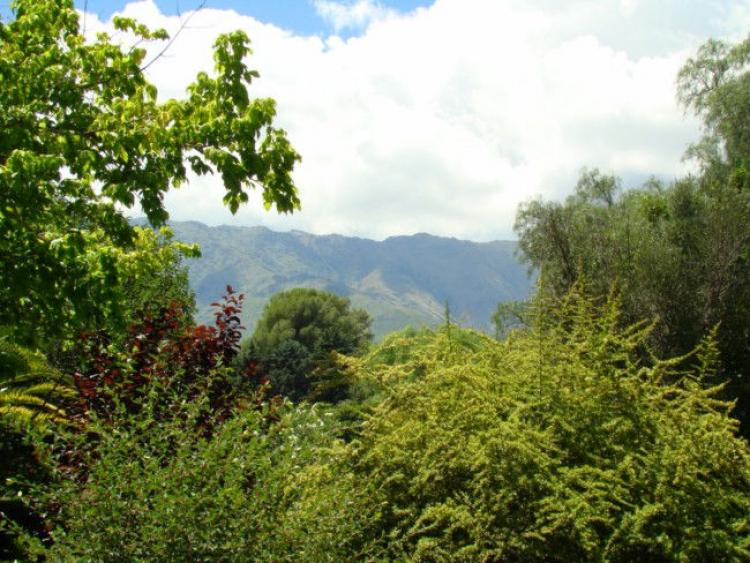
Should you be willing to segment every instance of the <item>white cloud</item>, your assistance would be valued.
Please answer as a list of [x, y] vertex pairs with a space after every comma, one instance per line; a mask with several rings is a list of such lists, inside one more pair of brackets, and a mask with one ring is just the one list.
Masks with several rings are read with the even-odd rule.
[[375, 1], [369, 0], [358, 0], [354, 2], [346, 3], [329, 0], [314, 0], [313, 4], [317, 13], [338, 32], [347, 29], [362, 29], [372, 22], [386, 17], [395, 13]]
[[[272, 228], [378, 237], [422, 231], [479, 240], [512, 237], [512, 222], [518, 203], [539, 195], [556, 199], [570, 192], [581, 167], [598, 167], [630, 179], [641, 179], [651, 174], [673, 177], [686, 171], [681, 156], [686, 145], [698, 137], [697, 122], [685, 118], [675, 99], [674, 79], [681, 64], [706, 37], [731, 30], [724, 17], [739, 10], [739, 2], [708, 3], [690, 0], [665, 0], [659, 3], [616, 0], [437, 0], [432, 6], [409, 13], [338, 21], [368, 21], [362, 34], [353, 38], [302, 36], [230, 11], [207, 9], [197, 15], [167, 53], [148, 72], [163, 96], [180, 96], [195, 72], [212, 68], [211, 45], [218, 33], [242, 27], [253, 40], [254, 54], [248, 64], [262, 75], [253, 85], [252, 95], [274, 97], [278, 103], [278, 120], [304, 159], [295, 174], [304, 210], [289, 217], [264, 212], [257, 196], [233, 218], [221, 204], [222, 189], [218, 178], [201, 178], [167, 196], [168, 208], [176, 220], [196, 219], [210, 223], [264, 224]], [[180, 20], [162, 15], [150, 0], [128, 5], [127, 14], [174, 32]], [[107, 26], [88, 15], [90, 29]], [[380, 9], [374, 2], [350, 4], [351, 11], [360, 5]]]

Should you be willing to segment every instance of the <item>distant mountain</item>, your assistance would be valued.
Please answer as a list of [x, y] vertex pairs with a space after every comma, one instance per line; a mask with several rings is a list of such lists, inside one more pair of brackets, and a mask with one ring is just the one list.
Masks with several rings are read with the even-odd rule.
[[377, 337], [408, 325], [436, 325], [443, 320], [446, 299], [453, 317], [463, 324], [487, 330], [491, 327], [490, 317], [499, 301], [523, 299], [529, 296], [531, 285], [524, 268], [515, 257], [516, 243], [508, 241], [478, 243], [423, 234], [392, 237], [381, 242], [337, 235], [319, 236], [297, 231], [275, 232], [263, 227], [210, 227], [197, 222], [175, 222], [171, 225], [177, 239], [201, 245], [202, 258], [188, 261], [191, 284], [196, 293], [200, 320], [211, 320], [209, 304], [220, 296], [228, 283], [246, 295], [245, 325], [251, 331], [266, 301], [277, 291], [300, 286], [325, 289], [350, 298], [354, 306], [365, 308], [374, 319], [373, 328]]

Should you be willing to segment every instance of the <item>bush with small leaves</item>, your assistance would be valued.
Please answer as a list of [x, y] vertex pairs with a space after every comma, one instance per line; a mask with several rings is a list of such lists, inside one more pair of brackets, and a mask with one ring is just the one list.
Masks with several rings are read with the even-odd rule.
[[[406, 340], [399, 351], [388, 341], [370, 357], [352, 365], [355, 379], [379, 381], [385, 392], [354, 439], [333, 460], [303, 474], [340, 474], [337, 480], [320, 479], [302, 492], [305, 504], [319, 508], [318, 521], [332, 522], [338, 505], [348, 503], [335, 495], [351, 494], [350, 503], [373, 518], [340, 527], [338, 541], [348, 541], [350, 559], [357, 553], [384, 553], [386, 559], [425, 561], [629, 561], [645, 557], [654, 561], [746, 560], [750, 555], [750, 453], [745, 441], [736, 437], [737, 423], [729, 415], [732, 405], [716, 398], [720, 390], [712, 385], [718, 352], [714, 339], [707, 339], [688, 359], [655, 360], [652, 366], [641, 361], [651, 325], [640, 324], [623, 328], [617, 299], [596, 306], [577, 285], [561, 302], [534, 302], [532, 328], [511, 333], [505, 342], [457, 328]], [[360, 488], [339, 488], [352, 481]]]

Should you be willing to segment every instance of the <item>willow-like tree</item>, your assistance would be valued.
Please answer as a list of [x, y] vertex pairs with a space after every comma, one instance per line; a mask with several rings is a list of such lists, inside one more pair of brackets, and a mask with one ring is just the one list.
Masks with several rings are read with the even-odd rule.
[[248, 200], [248, 189], [261, 188], [265, 207], [291, 213], [300, 204], [291, 173], [299, 157], [282, 130], [274, 126], [275, 100], [249, 97], [248, 87], [258, 73], [245, 67], [245, 59], [250, 53], [248, 36], [239, 31], [218, 37], [214, 46], [215, 74], [199, 73], [183, 99], [158, 101], [156, 88], [146, 79], [147, 51], [137, 45], [167, 40], [165, 30], [151, 30], [129, 18], [113, 18], [114, 28], [133, 37], [134, 47], [125, 49], [103, 32], [92, 42], [85, 40], [72, 0], [16, 0], [11, 4], [14, 16], [9, 22], [0, 22], [0, 147], [0, 324], [11, 325], [16, 335], [25, 338], [65, 334], [98, 318], [117, 318], [121, 281], [118, 253], [132, 245], [134, 232], [120, 210], [139, 203], [152, 225], [162, 225], [168, 216], [163, 203], [164, 193], [188, 180], [189, 170], [198, 175], [219, 174], [226, 190], [223, 202], [234, 212]]
[[683, 106], [703, 120], [704, 136], [686, 152], [700, 164], [701, 173], [667, 184], [653, 179], [638, 189], [621, 190], [619, 180], [595, 171], [583, 173], [574, 193], [563, 203], [534, 200], [520, 206], [515, 226], [523, 256], [533, 268], [542, 268], [548, 281], [547, 289], [561, 297], [582, 277], [587, 280], [587, 292], [603, 297], [614, 284], [622, 290], [624, 317], [628, 323], [658, 316], [659, 322], [650, 336], [650, 344], [661, 357], [686, 354], [716, 325], [722, 368], [716, 379], [727, 382], [725, 397], [737, 400], [734, 413], [742, 422], [742, 432], [750, 437], [750, 347], [747, 336], [750, 329], [750, 278], [746, 275], [750, 257], [750, 224], [747, 211], [750, 206], [750, 101], [750, 38], [734, 45], [710, 40], [681, 69], [678, 80], [678, 93]]

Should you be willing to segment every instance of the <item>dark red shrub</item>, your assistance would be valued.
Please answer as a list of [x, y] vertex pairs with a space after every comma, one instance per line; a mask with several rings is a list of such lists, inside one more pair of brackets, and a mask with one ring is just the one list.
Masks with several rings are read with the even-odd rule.
[[82, 335], [79, 347], [83, 366], [74, 376], [81, 399], [82, 411], [93, 411], [106, 418], [111, 417], [117, 401], [132, 413], [138, 411], [151, 384], [157, 382], [161, 384], [165, 392], [163, 407], [168, 410], [170, 402], [175, 398], [190, 400], [202, 394], [207, 394], [213, 417], [224, 418], [241, 399], [260, 400], [256, 393], [243, 396], [237, 391], [250, 389], [251, 369], [239, 374], [231, 365], [238, 354], [242, 328], [240, 318], [244, 297], [227, 285], [227, 291], [220, 302], [211, 304], [216, 308], [214, 326], [186, 324], [186, 312], [176, 303], [171, 303], [152, 315], [143, 315], [140, 321], [128, 328], [126, 341], [114, 351], [109, 334], [99, 333]]

